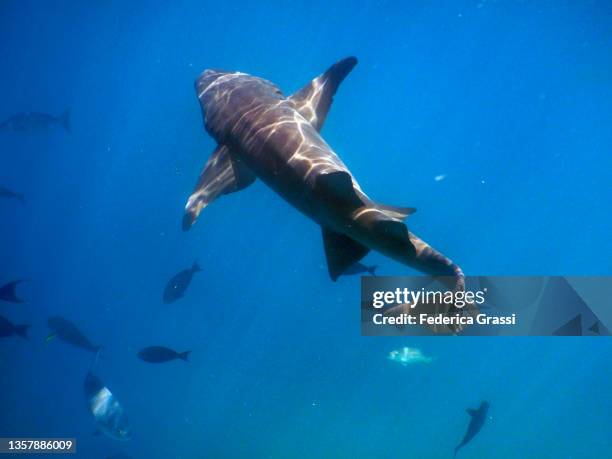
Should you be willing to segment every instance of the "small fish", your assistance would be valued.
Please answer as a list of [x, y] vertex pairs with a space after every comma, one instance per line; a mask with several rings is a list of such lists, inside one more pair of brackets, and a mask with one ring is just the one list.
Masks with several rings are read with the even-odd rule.
[[597, 335], [600, 335], [601, 333], [599, 323], [599, 321], [596, 321], [588, 330]]
[[27, 339], [27, 331], [30, 325], [16, 325], [4, 317], [0, 315], [0, 337], [7, 337], [17, 335], [23, 338]]
[[182, 297], [190, 284], [194, 273], [202, 271], [197, 262], [194, 262], [193, 266], [178, 273], [170, 279], [165, 288], [163, 295], [163, 302], [167, 304], [174, 302]]
[[455, 448], [454, 453], [454, 458], [460, 449], [467, 444], [479, 433], [483, 426], [486, 420], [489, 407], [489, 402], [483, 401], [477, 410], [471, 409], [466, 410], [471, 418], [468, 428], [461, 443]]
[[178, 359], [188, 362], [188, 357], [191, 351], [177, 352], [169, 348], [161, 346], [151, 346], [145, 348], [138, 352], [138, 357], [142, 360], [151, 363], [163, 363]]
[[349, 266], [341, 275], [353, 275], [365, 273], [368, 273], [373, 276], [377, 276], [375, 272], [378, 266], [377, 265], [367, 266], [360, 262], [358, 262]]
[[19, 298], [16, 293], [16, 286], [25, 281], [21, 280], [17, 280], [8, 283], [0, 287], [0, 301], [10, 302], [15, 303], [23, 303], [24, 301]]
[[102, 346], [97, 346], [91, 343], [87, 337], [77, 328], [75, 324], [68, 320], [59, 316], [55, 316], [48, 319], [47, 324], [51, 331], [45, 340], [48, 342], [56, 338], [72, 345], [98, 354], [102, 348]]
[[86, 376], [84, 383], [84, 390], [85, 396], [89, 409], [93, 416], [99, 431], [111, 438], [118, 440], [129, 440], [132, 435], [131, 426], [125, 414], [122, 406], [117, 400], [112, 393], [99, 378], [89, 371]]
[[388, 359], [392, 361], [397, 362], [404, 366], [407, 366], [411, 364], [423, 363], [428, 364], [432, 362], [434, 358], [426, 357], [419, 349], [407, 347], [400, 348], [402, 349], [391, 351], [389, 354]]
[[446, 180], [446, 176], [445, 174], [441, 174], [434, 177], [434, 181], [439, 182], [444, 180], [445, 178]]
[[46, 129], [55, 125], [60, 125], [68, 132], [70, 132], [70, 111], [66, 111], [59, 116], [49, 115], [51, 114], [33, 112], [31, 113], [21, 113], [13, 115], [1, 123], [0, 124], [0, 131], [4, 130], [16, 132], [26, 132]]
[[0, 186], [0, 198], [11, 199], [15, 199], [19, 200], [22, 204], [25, 204], [25, 199], [24, 194], [15, 192], [6, 188]]

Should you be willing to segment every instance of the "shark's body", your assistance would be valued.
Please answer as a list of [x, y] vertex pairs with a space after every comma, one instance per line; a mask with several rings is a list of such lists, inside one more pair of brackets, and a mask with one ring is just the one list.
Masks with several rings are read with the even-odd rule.
[[459, 445], [455, 448], [454, 453], [455, 457], [461, 448], [467, 444], [479, 433], [483, 426], [486, 420], [489, 407], [489, 403], [485, 401], [481, 403], [480, 407], [476, 410], [472, 409], [468, 409], [467, 412], [471, 418], [466, 432], [463, 439]]
[[206, 131], [218, 141], [218, 146], [204, 168], [194, 192], [188, 200], [183, 228], [189, 230], [203, 208], [219, 196], [243, 189], [259, 178], [297, 209], [321, 226], [330, 277], [335, 280], [372, 249], [430, 275], [445, 276], [450, 289], [464, 290], [464, 276], [460, 268], [409, 231], [403, 221], [414, 209], [388, 206], [374, 202], [363, 191], [344, 163], [319, 134], [338, 86], [357, 63], [356, 58], [347, 58], [337, 63], [292, 96], [286, 98], [277, 87], [268, 81], [239, 72], [205, 71], [196, 82], [196, 89], [203, 113]]

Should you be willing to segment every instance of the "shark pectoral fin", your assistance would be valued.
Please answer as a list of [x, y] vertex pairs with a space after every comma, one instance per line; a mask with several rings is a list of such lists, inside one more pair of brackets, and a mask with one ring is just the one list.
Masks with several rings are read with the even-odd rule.
[[351, 211], [364, 206], [364, 203], [355, 190], [350, 173], [343, 171], [337, 171], [317, 176], [315, 188], [317, 194], [322, 198], [346, 211]]
[[294, 103], [297, 110], [318, 132], [321, 129], [325, 120], [333, 99], [333, 97], [340, 84], [357, 63], [356, 57], [348, 57], [334, 64], [324, 73], [313, 80], [301, 89], [288, 98]]
[[363, 258], [370, 250], [358, 242], [343, 234], [322, 228], [322, 232], [324, 245], [328, 267], [329, 274], [332, 280], [336, 281], [339, 276], [349, 267]]
[[402, 220], [416, 212], [417, 208], [390, 206], [378, 203], [375, 205], [386, 214], [390, 217]]
[[466, 409], [466, 411], [469, 415], [473, 417], [473, 416], [477, 415], [477, 410], [471, 409]]
[[245, 188], [255, 181], [255, 176], [249, 168], [236, 158], [232, 156], [227, 146], [223, 145], [219, 145], [208, 160], [201, 174], [194, 190], [188, 200], [183, 221], [183, 229], [187, 230], [194, 224], [202, 209], [221, 195], [238, 191]]

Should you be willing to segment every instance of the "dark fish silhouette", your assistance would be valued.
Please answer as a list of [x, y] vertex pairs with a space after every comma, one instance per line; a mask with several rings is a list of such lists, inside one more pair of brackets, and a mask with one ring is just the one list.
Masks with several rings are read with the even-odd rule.
[[129, 440], [132, 434], [130, 424], [125, 414], [122, 406], [117, 400], [112, 393], [99, 378], [89, 371], [86, 376], [84, 383], [84, 391], [89, 409], [93, 416], [97, 426], [100, 431], [109, 437], [118, 440]]
[[361, 260], [372, 249], [431, 276], [442, 276], [440, 280], [453, 291], [465, 291], [465, 277], [460, 267], [407, 229], [404, 219], [415, 212], [415, 208], [384, 205], [369, 198], [344, 163], [320, 135], [337, 89], [357, 63], [357, 58], [348, 57], [331, 66], [328, 70], [288, 97], [275, 85], [269, 81], [240, 72], [213, 70], [205, 70], [196, 81], [195, 87], [202, 111], [206, 131], [217, 141], [218, 145], [206, 163], [185, 208], [183, 230], [190, 229], [203, 209], [220, 196], [247, 188], [258, 178], [299, 211], [320, 225], [330, 278], [335, 281], [348, 267]]
[[0, 131], [4, 130], [18, 132], [25, 132], [46, 129], [52, 126], [59, 125], [63, 127], [68, 132], [70, 132], [70, 113], [68, 110], [59, 116], [36, 112], [15, 114], [4, 121], [0, 124]]
[[23, 303], [24, 301], [19, 298], [16, 293], [16, 286], [25, 281], [21, 280], [16, 280], [2, 286], [0, 286], [0, 301], [3, 301], [15, 303]]
[[13, 192], [13, 191], [3, 187], [0, 187], [0, 198], [9, 199], [15, 199], [19, 200], [22, 204], [25, 204], [25, 199], [24, 194], [20, 193]]
[[489, 407], [489, 402], [484, 401], [477, 410], [471, 409], [467, 409], [467, 413], [471, 416], [470, 422], [467, 430], [461, 443], [455, 448], [454, 452], [454, 456], [456, 456], [458, 451], [467, 444], [477, 435], [484, 425]]
[[17, 335], [27, 339], [27, 331], [30, 325], [16, 325], [4, 317], [0, 315], [0, 337], [8, 337], [13, 335]]
[[596, 321], [590, 328], [589, 326], [589, 331], [590, 331], [595, 334], [600, 335], [601, 333], [599, 323], [599, 321]]
[[182, 297], [190, 284], [194, 273], [201, 271], [201, 269], [196, 261], [191, 268], [181, 271], [170, 279], [165, 288], [163, 295], [163, 302], [167, 304], [174, 302]]
[[377, 276], [375, 272], [378, 266], [377, 265], [367, 266], [360, 262], [357, 262], [346, 269], [341, 275], [355, 275], [359, 274], [368, 273], [373, 276]]
[[66, 319], [58, 316], [55, 316], [48, 319], [47, 323], [51, 331], [45, 340], [49, 341], [55, 338], [57, 338], [76, 347], [82, 348], [91, 352], [98, 353], [102, 348], [102, 346], [97, 346], [91, 343], [88, 338], [84, 336], [82, 332], [73, 323]]
[[169, 348], [161, 346], [151, 346], [145, 348], [138, 352], [138, 357], [142, 360], [151, 363], [163, 363], [178, 359], [188, 361], [188, 356], [192, 351], [177, 352]]

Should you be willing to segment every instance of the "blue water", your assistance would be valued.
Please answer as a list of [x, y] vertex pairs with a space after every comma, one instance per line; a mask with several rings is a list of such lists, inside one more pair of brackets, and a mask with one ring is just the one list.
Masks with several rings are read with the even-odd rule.
[[[56, 114], [71, 109], [72, 134], [57, 128], [31, 134], [0, 133], [0, 185], [24, 192], [28, 204], [0, 201], [0, 284], [19, 277], [31, 280], [20, 289], [28, 304], [0, 304], [0, 313], [17, 323], [31, 323], [31, 339], [5, 338], [0, 343], [0, 436], [77, 437], [79, 458], [98, 459], [121, 451], [136, 458], [450, 458], [469, 422], [464, 410], [488, 399], [491, 418], [477, 437], [457, 455], [461, 458], [612, 458], [612, 342], [606, 338], [366, 338], [359, 335], [359, 277], [329, 281], [319, 229], [259, 182], [208, 207], [190, 233], [181, 232], [182, 209], [215, 142], [205, 133], [192, 82], [205, 67], [238, 70], [271, 79], [289, 95], [343, 56], [356, 55], [360, 62], [338, 92], [322, 133], [375, 201], [419, 208], [409, 223], [413, 231], [459, 263], [468, 275], [611, 275], [612, 65], [612, 8], [607, 0], [582, 2], [470, 1], [446, 3], [294, 1], [290, 2], [192, 1], [170, 2], [3, 1], [0, 5], [1, 119], [26, 110]], [[76, 322], [94, 343], [107, 347], [95, 370], [127, 409], [135, 436], [125, 444], [92, 434], [95, 426], [84, 402], [82, 386], [92, 355], [56, 341], [45, 343], [47, 317], [60, 314]], [[136, 359], [136, 351], [153, 343], [192, 351], [191, 362], [153, 366]], [[166, 280], [197, 260], [202, 267], [183, 299], [170, 306], [161, 303]], [[405, 368], [385, 359], [390, 350], [412, 346], [436, 358], [432, 364]], [[365, 262], [380, 265], [379, 274], [402, 275], [415, 272], [371, 253]]]

